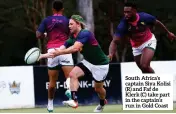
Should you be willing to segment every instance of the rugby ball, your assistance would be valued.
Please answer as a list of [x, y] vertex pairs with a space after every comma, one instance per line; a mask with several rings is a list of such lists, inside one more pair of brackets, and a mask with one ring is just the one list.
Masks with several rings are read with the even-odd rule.
[[35, 48], [31, 48], [30, 51], [29, 49], [25, 55], [24, 61], [26, 62], [24, 63], [31, 64], [35, 63], [38, 59], [41, 53], [40, 49], [36, 47], [33, 47]]

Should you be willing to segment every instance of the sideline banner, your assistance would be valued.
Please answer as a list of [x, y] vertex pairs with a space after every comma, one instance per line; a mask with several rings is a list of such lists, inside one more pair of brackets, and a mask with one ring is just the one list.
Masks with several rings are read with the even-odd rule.
[[[121, 103], [121, 89], [120, 68], [120, 64], [114, 64], [110, 65], [110, 70], [107, 78], [105, 81], [104, 85], [107, 91], [107, 99], [109, 104], [114, 104]], [[34, 69], [34, 74], [35, 92], [35, 101], [36, 105], [47, 105], [48, 99], [47, 94], [48, 96], [47, 88], [48, 90], [48, 78], [47, 67], [39, 67], [35, 66]], [[80, 79], [79, 85], [78, 96], [79, 104], [81, 105], [98, 104], [99, 102], [99, 100], [97, 95], [95, 92], [93, 87], [94, 87], [93, 81], [91, 75], [86, 75]], [[57, 90], [55, 95], [54, 104], [57, 105], [62, 105], [62, 101], [65, 100], [67, 100], [67, 98], [65, 95], [66, 88], [65, 83], [65, 78], [63, 73], [62, 70], [59, 74], [59, 77], [56, 86], [57, 86]]]
[[34, 90], [33, 73], [33, 67], [31, 66], [17, 66], [15, 67], [0, 67], [0, 109], [20, 108], [31, 108], [35, 107], [34, 96]]

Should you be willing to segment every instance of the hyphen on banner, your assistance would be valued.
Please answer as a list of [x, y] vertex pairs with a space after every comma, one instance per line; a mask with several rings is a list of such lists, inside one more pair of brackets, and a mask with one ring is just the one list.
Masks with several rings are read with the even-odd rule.
[[173, 75], [169, 74], [132, 74], [128, 75], [127, 73], [127, 75], [123, 75], [122, 79], [122, 83], [123, 101], [123, 110], [173, 110]]

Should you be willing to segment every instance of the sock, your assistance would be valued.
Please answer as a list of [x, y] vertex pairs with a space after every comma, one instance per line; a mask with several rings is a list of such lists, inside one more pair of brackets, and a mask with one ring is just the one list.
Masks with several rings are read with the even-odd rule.
[[77, 102], [77, 91], [71, 91], [71, 95], [73, 100]]
[[48, 109], [53, 110], [53, 99], [48, 99]]
[[70, 101], [72, 99], [71, 92], [69, 89], [65, 91], [65, 95], [69, 98]]
[[68, 78], [66, 79], [66, 83], [67, 89], [71, 90], [70, 89], [70, 78]]
[[100, 105], [103, 106], [105, 105], [105, 99], [101, 100], [103, 99], [100, 99]]

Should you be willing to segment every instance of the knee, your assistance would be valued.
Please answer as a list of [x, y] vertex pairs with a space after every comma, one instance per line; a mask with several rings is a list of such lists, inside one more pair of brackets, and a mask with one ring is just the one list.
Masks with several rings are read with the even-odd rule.
[[149, 65], [142, 63], [141, 65], [140, 63], [140, 68], [143, 70], [145, 70], [149, 68]]
[[74, 72], [70, 72], [69, 75], [70, 79], [76, 79], [77, 77], [75, 73]]
[[56, 85], [56, 83], [51, 83], [50, 81], [49, 85], [49, 89], [55, 89]]
[[97, 87], [94, 88], [95, 92], [100, 93], [101, 93], [102, 89], [103, 88], [95, 88]]

